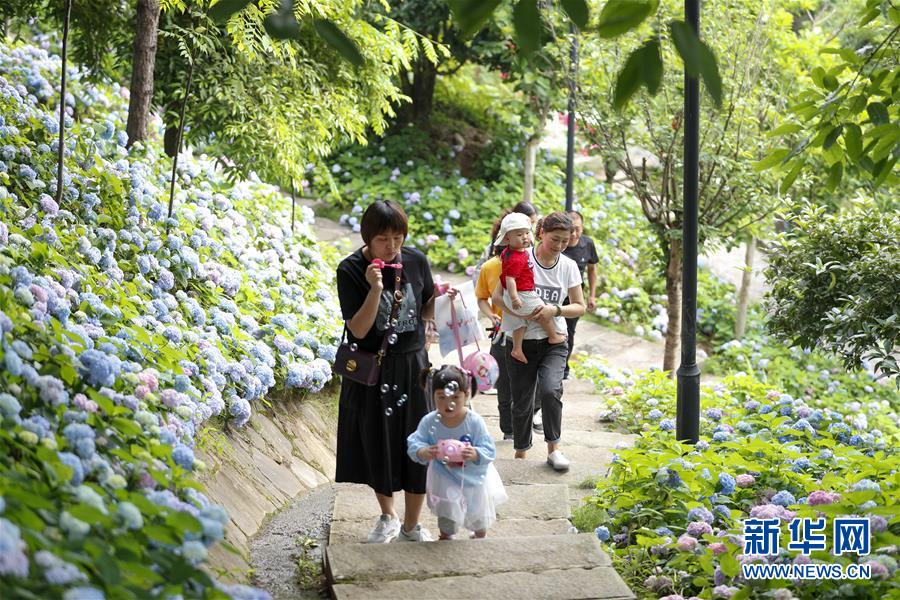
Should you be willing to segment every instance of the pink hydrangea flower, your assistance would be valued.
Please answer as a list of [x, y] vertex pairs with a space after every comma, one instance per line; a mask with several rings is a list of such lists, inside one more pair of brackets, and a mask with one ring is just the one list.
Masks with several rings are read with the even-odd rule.
[[727, 548], [725, 544], [721, 542], [714, 542], [709, 545], [709, 549], [713, 552], [714, 555], [719, 555], [727, 552]]
[[676, 543], [676, 548], [681, 551], [688, 552], [693, 552], [696, 548], [698, 544], [698, 540], [690, 535], [682, 534], [678, 539]]
[[138, 374], [138, 378], [141, 384], [146, 386], [152, 392], [158, 390], [158, 380], [155, 373], [149, 370], [146, 370]]
[[808, 505], [823, 505], [832, 504], [838, 501], [840, 498], [839, 494], [830, 492], [825, 490], [816, 490], [809, 494], [807, 501]]
[[789, 522], [795, 516], [795, 512], [787, 510], [782, 506], [774, 504], [765, 504], [752, 507], [750, 511], [750, 516], [753, 518], [770, 519], [778, 518]]
[[777, 399], [781, 396], [781, 392], [774, 390], [770, 390], [766, 393], [766, 397], [768, 400], [772, 400]]
[[737, 486], [741, 488], [747, 488], [753, 486], [755, 483], [755, 479], [753, 475], [747, 474], [738, 474], [735, 479]]
[[139, 399], [145, 399], [146, 395], [150, 393], [149, 387], [145, 385], [138, 385], [134, 391], [134, 395]]

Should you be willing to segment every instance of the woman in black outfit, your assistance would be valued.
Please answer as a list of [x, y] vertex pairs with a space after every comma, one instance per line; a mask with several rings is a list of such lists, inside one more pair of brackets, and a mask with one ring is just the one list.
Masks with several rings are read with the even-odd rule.
[[[385, 543], [397, 538], [401, 541], [432, 541], [432, 536], [417, 522], [425, 499], [426, 467], [409, 460], [406, 451], [406, 439], [427, 412], [424, 393], [418, 382], [420, 373], [430, 365], [423, 344], [434, 327], [434, 283], [426, 256], [419, 250], [403, 246], [408, 230], [408, 220], [403, 210], [396, 202], [379, 200], [372, 203], [363, 214], [360, 232], [365, 245], [340, 262], [337, 271], [337, 286], [342, 315], [348, 330], [348, 340], [362, 350], [378, 352], [386, 332], [393, 303], [397, 270], [392, 267], [379, 268], [374, 258], [392, 264], [400, 262], [402, 299], [395, 326], [396, 340], [388, 346], [379, 384], [369, 387], [344, 378], [342, 383], [339, 406], [336, 481], [367, 484], [373, 489], [382, 513], [368, 539], [371, 543]], [[394, 508], [393, 492], [405, 491], [405, 513], [402, 526]]]

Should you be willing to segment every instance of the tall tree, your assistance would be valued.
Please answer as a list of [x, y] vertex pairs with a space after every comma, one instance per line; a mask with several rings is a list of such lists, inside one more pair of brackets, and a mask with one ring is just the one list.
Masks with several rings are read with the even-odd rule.
[[[585, 134], [604, 156], [614, 156], [659, 241], [660, 272], [665, 276], [668, 310], [668, 323], [662, 368], [674, 372], [680, 342], [682, 265], [681, 229], [683, 225], [681, 187], [683, 147], [682, 74], [672, 68], [655, 72], [657, 95], [636, 95], [621, 113], [612, 109], [610, 99], [622, 98], [622, 85], [639, 63], [632, 53], [622, 67], [621, 56], [638, 44], [638, 54], [657, 54], [660, 64], [670, 65], [677, 59], [668, 39], [679, 35], [676, 27], [661, 27], [666, 20], [678, 18], [682, 7], [678, 0], [666, 0], [660, 3], [659, 22], [622, 38], [614, 48], [607, 44], [584, 44], [581, 114], [586, 123]], [[751, 161], [764, 155], [766, 144], [765, 135], [775, 112], [785, 105], [784, 90], [792, 82], [776, 60], [787, 51], [781, 46], [786, 36], [792, 36], [790, 15], [772, 8], [772, 4], [744, 0], [723, 5], [715, 3], [705, 5], [703, 39], [718, 55], [725, 77], [722, 106], [718, 110], [709, 96], [704, 95], [702, 109], [708, 118], [702, 119], [700, 157], [699, 217], [701, 243], [735, 239], [774, 208], [776, 180], [771, 174], [762, 177], [752, 169]], [[639, 160], [637, 150], [647, 151]]]
[[128, 136], [128, 147], [145, 138], [150, 115], [154, 86], [154, 73], [157, 47], [160, 6], [159, 0], [138, 0], [137, 7], [128, 117], [126, 129]]
[[[759, 168], [773, 168], [783, 176], [782, 189], [788, 190], [811, 163], [824, 162], [828, 173], [826, 187], [833, 192], [850, 171], [862, 175], [871, 194], [880, 186], [895, 187], [900, 180], [900, 32], [900, 6], [891, 0], [866, 0], [856, 2], [858, 12], [839, 43], [824, 50], [837, 58], [832, 64], [809, 69], [810, 83], [802, 86], [783, 122], [772, 134], [780, 134], [785, 145], [771, 152]], [[892, 198], [896, 207], [897, 193], [892, 193]]]

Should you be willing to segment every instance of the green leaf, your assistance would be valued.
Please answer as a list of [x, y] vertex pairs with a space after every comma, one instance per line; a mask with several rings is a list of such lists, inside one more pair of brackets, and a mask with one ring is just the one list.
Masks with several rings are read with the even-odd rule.
[[454, 16], [459, 24], [461, 32], [464, 38], [470, 37], [482, 29], [495, 10], [500, 5], [500, 0], [448, 0], [449, 5]]
[[841, 180], [843, 175], [843, 163], [839, 161], [832, 165], [826, 184], [827, 189], [830, 191], [834, 191]]
[[96, 508], [85, 504], [79, 504], [70, 507], [68, 511], [72, 516], [91, 525], [103, 524], [109, 522], [109, 517]]
[[364, 59], [353, 40], [348, 37], [343, 31], [330, 21], [321, 19], [315, 19], [313, 23], [314, 28], [318, 35], [329, 45], [336, 50], [349, 62], [356, 67], [360, 67], [364, 65]]
[[653, 12], [654, 8], [650, 2], [635, 0], [609, 0], [600, 13], [598, 31], [601, 38], [614, 38], [637, 27]]
[[724, 574], [729, 577], [734, 577], [738, 575], [740, 571], [740, 565], [736, 559], [730, 554], [724, 553], [719, 556], [719, 563]]
[[614, 107], [619, 110], [626, 104], [643, 83], [652, 94], [658, 91], [662, 74], [662, 65], [658, 40], [654, 38], [630, 54], [617, 78], [614, 94]]
[[823, 144], [823, 149], [827, 150], [833, 145], [841, 134], [843, 129], [842, 125], [838, 125], [831, 130], [825, 137]]
[[866, 108], [866, 110], [872, 123], [877, 124], [890, 123], [890, 117], [887, 108], [882, 102], [871, 102]]
[[762, 171], [770, 168], [780, 163], [788, 155], [789, 150], [785, 148], [781, 148], [773, 151], [764, 158], [762, 160], [752, 163], [753, 169], [756, 171]]
[[854, 161], [858, 159], [862, 152], [862, 135], [861, 128], [857, 125], [853, 123], [849, 123], [844, 126], [843, 137], [848, 155]]
[[579, 29], [583, 30], [587, 26], [589, 18], [589, 9], [586, 0], [561, 0], [562, 8]]
[[60, 375], [64, 382], [71, 386], [72, 386], [78, 377], [77, 371], [69, 364], [65, 364], [60, 367]]
[[178, 530], [187, 531], [197, 533], [202, 532], [202, 526], [198, 519], [185, 512], [170, 512], [166, 517], [167, 524]]
[[240, 11], [250, 3], [250, 0], [220, 0], [216, 4], [211, 7], [208, 12], [208, 16], [217, 23], [221, 24], [227, 21], [231, 16]]
[[685, 68], [689, 75], [702, 77], [707, 89], [717, 106], [721, 106], [722, 90], [722, 82], [715, 56], [709, 48], [684, 21], [674, 20], [669, 23], [672, 38], [678, 52], [685, 64]]
[[541, 38], [542, 22], [539, 10], [538, 11], [537, 0], [519, 0], [514, 9], [513, 14], [513, 19], [518, 47], [526, 55], [531, 53], [539, 49], [541, 45]]
[[165, 544], [177, 545], [180, 544], [180, 540], [176, 537], [168, 527], [157, 525], [148, 525], [143, 528], [143, 532], [152, 540]]
[[774, 137], [782, 135], [795, 133], [802, 130], [802, 126], [796, 123], [784, 123], [778, 127], [766, 133], [767, 137]]
[[799, 175], [804, 165], [804, 161], [798, 159], [795, 164], [781, 182], [780, 190], [782, 194], [785, 194]]
[[140, 436], [143, 430], [138, 424], [131, 420], [121, 417], [112, 419], [112, 423], [115, 428], [126, 436]]

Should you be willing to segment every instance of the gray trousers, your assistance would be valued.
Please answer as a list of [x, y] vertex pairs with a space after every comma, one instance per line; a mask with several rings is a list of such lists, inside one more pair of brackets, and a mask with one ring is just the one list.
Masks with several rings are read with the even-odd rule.
[[524, 364], [511, 357], [512, 345], [507, 345], [507, 363], [512, 401], [514, 449], [520, 451], [530, 450], [532, 443], [532, 423], [535, 402], [540, 403], [544, 437], [546, 442], [557, 442], [561, 439], [562, 395], [563, 391], [562, 380], [568, 353], [568, 347], [566, 341], [550, 345], [545, 337], [539, 340], [523, 340], [523, 351], [529, 363]]

